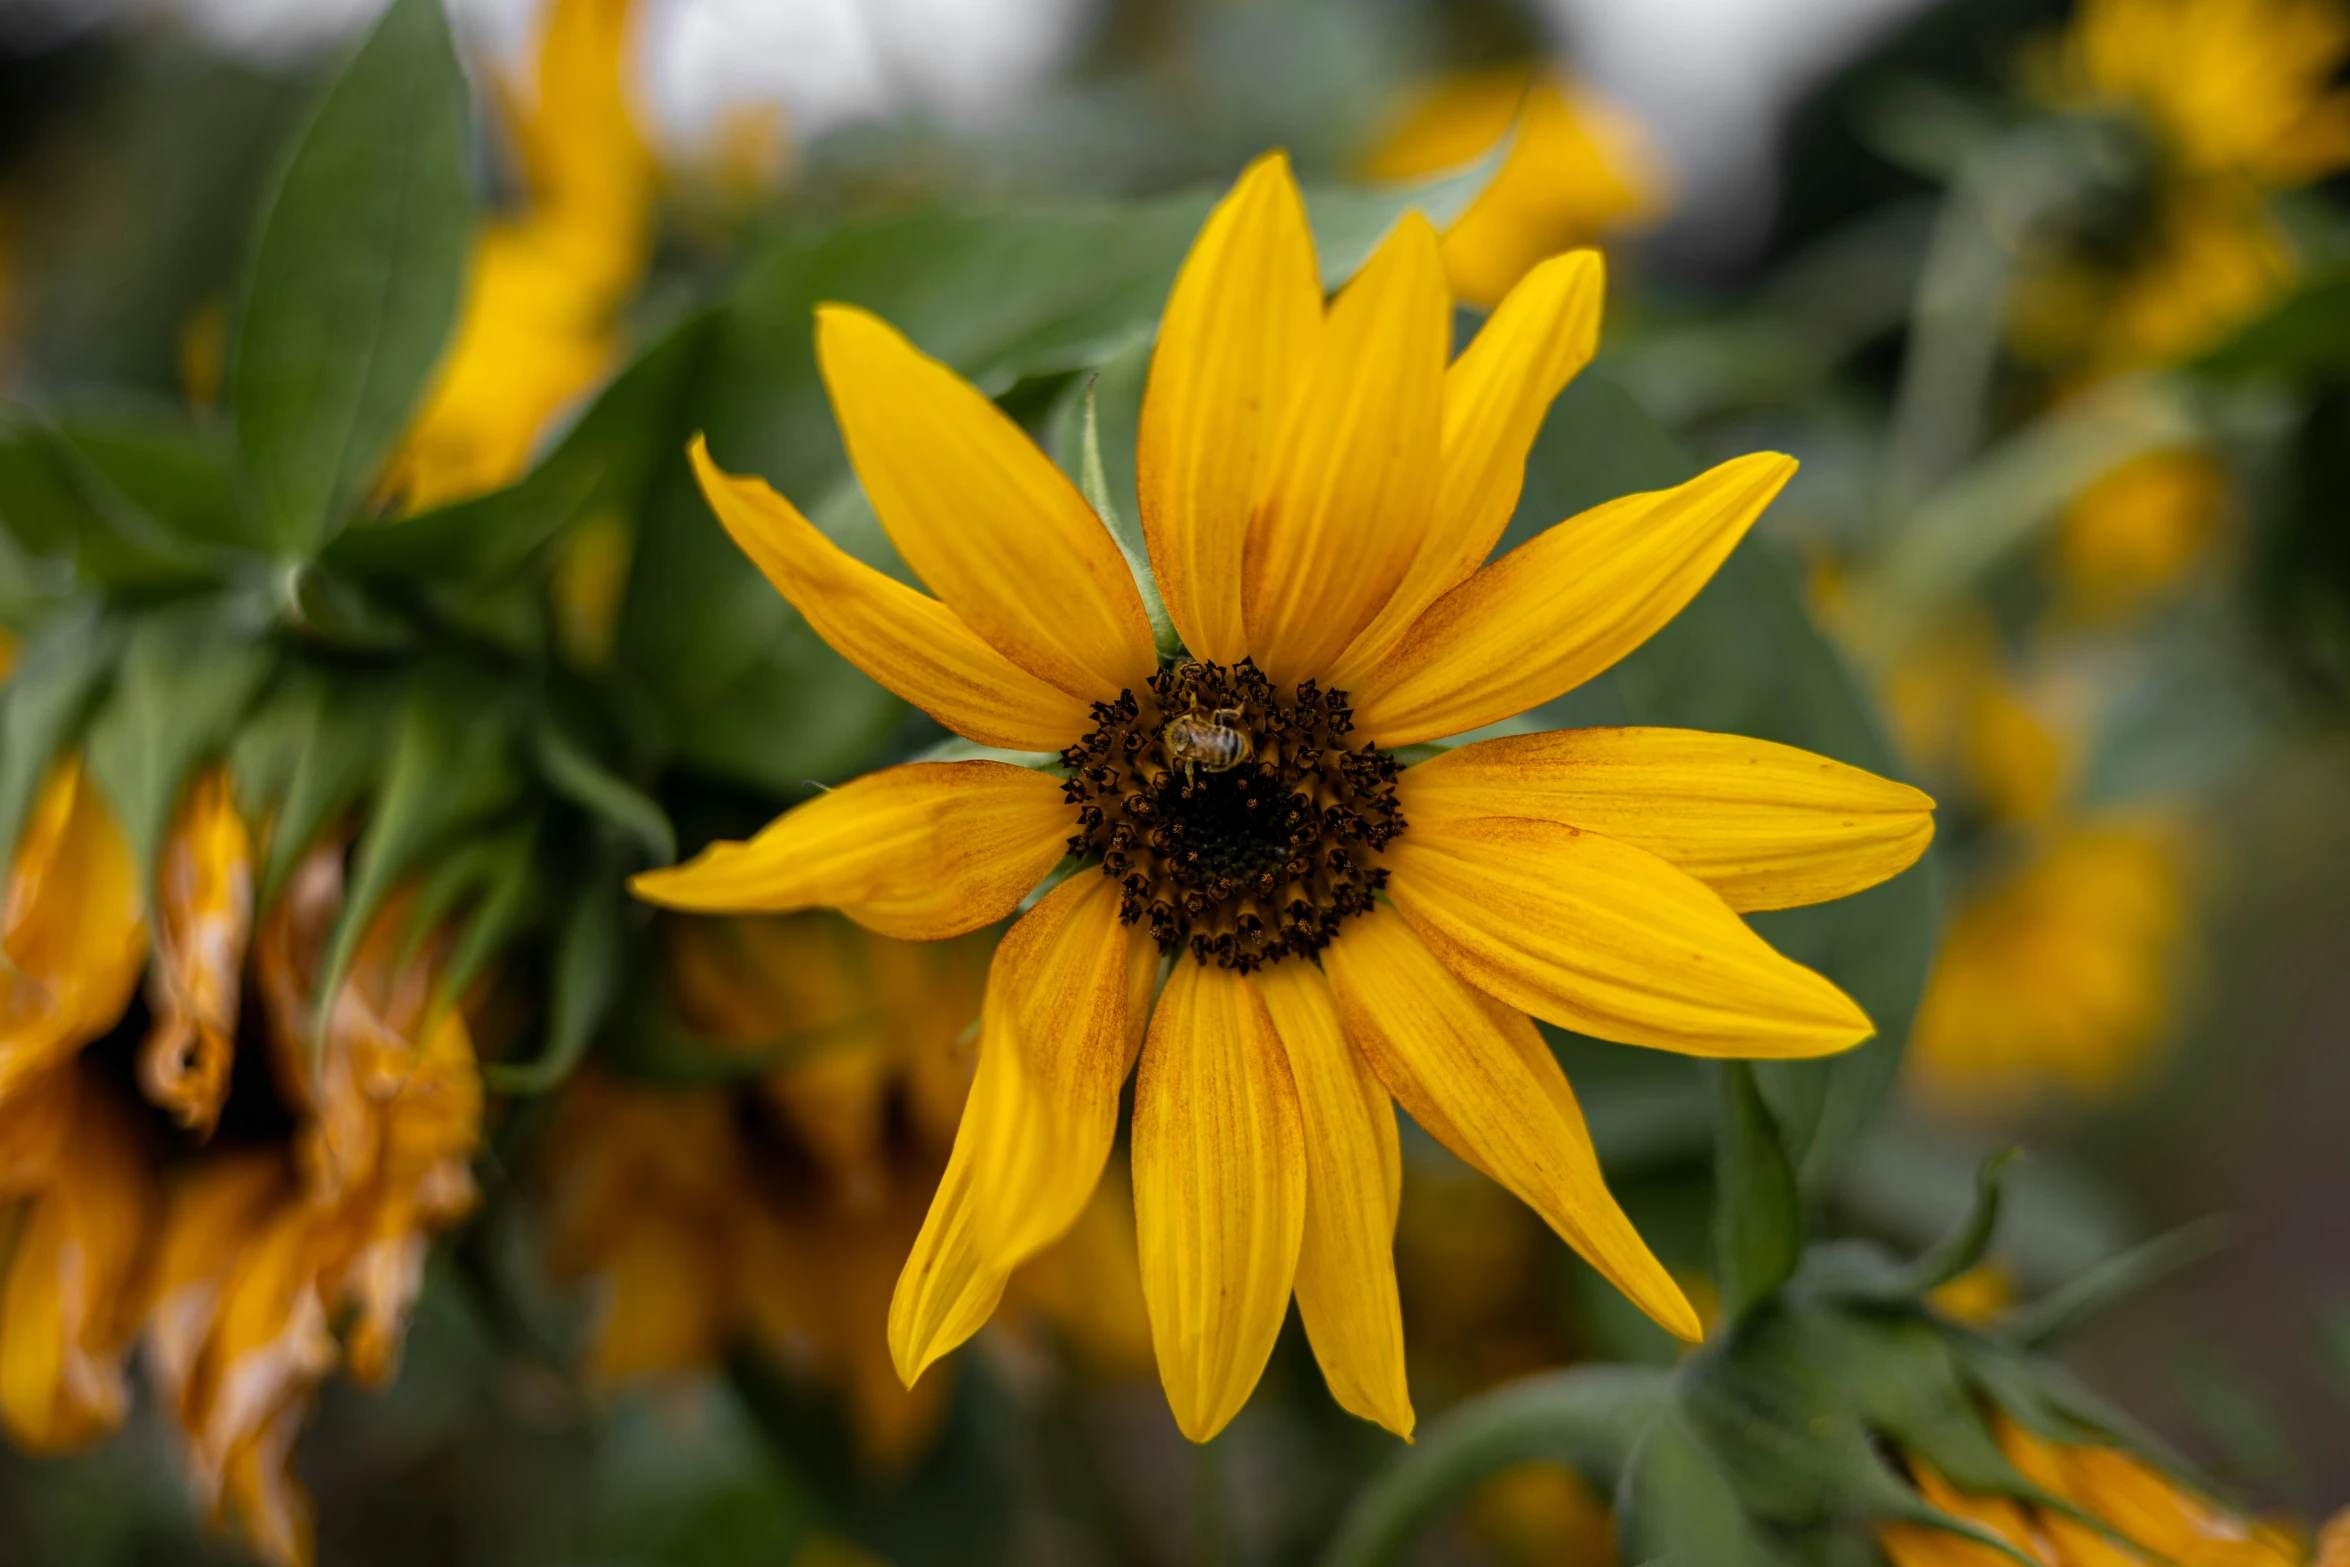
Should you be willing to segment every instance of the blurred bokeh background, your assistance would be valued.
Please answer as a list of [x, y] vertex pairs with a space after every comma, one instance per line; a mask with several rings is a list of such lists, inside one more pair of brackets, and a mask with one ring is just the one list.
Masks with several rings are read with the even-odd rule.
[[[1835, 1229], [1914, 1248], [1961, 1215], [1986, 1152], [2024, 1147], [2008, 1224], [1963, 1307], [1990, 1312], [2177, 1228], [2214, 1221], [2207, 1250], [2090, 1326], [2064, 1353], [2085, 1379], [2267, 1507], [2319, 1515], [2350, 1498], [2350, 302], [2349, 9], [2228, 0], [1105, 0], [642, 0], [626, 14], [621, 81], [646, 160], [629, 191], [580, 197], [565, 263], [599, 320], [574, 371], [525, 331], [476, 393], [513, 426], [414, 451], [411, 500], [454, 499], [516, 479], [609, 373], [822, 223], [969, 206], [1157, 197], [1222, 182], [1265, 146], [1288, 147], [1309, 186], [1403, 181], [1457, 170], [1517, 136], [1445, 251], [1464, 308], [1485, 308], [1536, 255], [1602, 243], [1612, 279], [1602, 357], [1554, 418], [1601, 431], [1529, 485], [1543, 522], [1677, 462], [1775, 445], [1806, 464], [1763, 530], [1836, 663], [1793, 726], [1847, 724], [1941, 801], [1936, 915], [1887, 972], [1932, 964], [1894, 1097], [1820, 1196]], [[614, 1341], [615, 1289], [693, 1295], [692, 1236], [746, 1220], [678, 1154], [715, 1144], [668, 1124], [639, 1128], [621, 1075], [568, 1092], [484, 1153], [494, 1201], [431, 1261], [397, 1382], [379, 1391], [330, 1382], [299, 1451], [327, 1562], [1185, 1561], [1195, 1474], [1110, 1285], [1043, 1277], [922, 1412], [857, 1392], [870, 1347], [814, 1341], [802, 1366], [697, 1327], [691, 1354]], [[365, 0], [0, 0], [0, 389], [14, 402], [120, 411], [213, 407], [250, 226], [288, 134], [377, 8]], [[1585, 1357], [1663, 1358], [1670, 1350], [1523, 1209], [1419, 1138], [1397, 1247], [1423, 1413], [1521, 1372]], [[121, 1564], [245, 1559], [193, 1520], [164, 1418], [145, 1403], [117, 1436], [64, 1458], [0, 1451], [0, 1562]], [[1254, 1407], [1213, 1449], [1242, 1562], [1302, 1561], [1385, 1440], [1331, 1407], [1292, 1331]], [[1669, 1263], [1703, 1270], [1711, 1103], [1696, 1072], [1564, 1044], [1613, 1182]], [[760, 799], [909, 740], [900, 714], [847, 695], [801, 724], [808, 748], [750, 758], [695, 743], [664, 801], [690, 840], [757, 823]], [[553, 110], [541, 0], [450, 0], [478, 104], [513, 128], [479, 173], [524, 221], [534, 104]], [[1496, 1481], [1429, 1561], [1605, 1561], [1597, 1504], [1552, 1471]], [[614, 562], [587, 545], [558, 570], [558, 631], [584, 666], [634, 657], [663, 537], [646, 523]], [[1568, 701], [1569, 717], [1757, 711], [1788, 692], [1687, 690], [1666, 653]], [[675, 937], [678, 1008], [718, 1017], [795, 958], [707, 954]], [[884, 1301], [906, 1234], [823, 1241], [778, 1220], [830, 1291]], [[564, 1218], [567, 1179], [675, 1199], [658, 1238]], [[933, 1173], [945, 1136], [921, 1120], [924, 1032], [907, 1025], [903, 1116], [875, 1157]], [[767, 1091], [826, 1172], [822, 1087]], [[1711, 594], [1718, 651], [1778, 588], [1776, 578]], [[738, 431], [786, 417], [745, 371], [711, 416]], [[1060, 384], [1028, 374], [995, 385], [1031, 423], [1058, 418]], [[505, 305], [519, 320], [559, 286], [523, 268]]]

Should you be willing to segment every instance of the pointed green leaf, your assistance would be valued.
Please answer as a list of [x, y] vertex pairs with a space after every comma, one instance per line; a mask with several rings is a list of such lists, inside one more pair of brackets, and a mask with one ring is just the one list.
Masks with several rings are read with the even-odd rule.
[[1985, 1254], [1997, 1228], [2002, 1202], [2002, 1177], [2008, 1166], [2021, 1157], [2021, 1148], [2010, 1147], [1986, 1157], [1977, 1173], [1975, 1202], [1956, 1228], [1930, 1251], [1868, 1294], [1868, 1298], [1892, 1302], [1915, 1300], [1975, 1267]]
[[86, 748], [94, 777], [115, 808], [141, 868], [143, 886], [151, 880], [169, 822], [188, 776], [206, 757], [225, 749], [275, 661], [275, 648], [251, 629], [226, 616], [222, 601], [199, 600], [150, 613], [132, 624], [111, 693], [91, 725]]
[[613, 1008], [625, 967], [622, 937], [626, 898], [618, 865], [605, 863], [601, 873], [574, 894], [557, 944], [552, 975], [544, 1050], [537, 1059], [522, 1063], [493, 1062], [484, 1066], [484, 1081], [496, 1091], [526, 1094], [542, 1093], [560, 1085], [574, 1070]]
[[416, 407], [456, 316], [472, 222], [467, 176], [466, 89], [440, 0], [396, 0], [332, 86], [293, 150], [260, 232], [234, 349], [231, 394], [241, 453], [267, 539], [283, 555], [306, 557], [333, 534], [368, 490]]
[[609, 769], [572, 738], [549, 716], [538, 725], [534, 755], [541, 775], [554, 792], [631, 838], [643, 853], [645, 865], [670, 865], [677, 857], [676, 833], [663, 809], [652, 798]]
[[1718, 1072], [1720, 1107], [1716, 1140], [1715, 1257], [1722, 1312], [1733, 1319], [1792, 1277], [1801, 1255], [1804, 1224], [1800, 1194], [1775, 1121], [1757, 1088], [1751, 1066], [1744, 1062], [1726, 1062]]
[[1738, 1494], [1704, 1448], [1678, 1419], [1666, 1418], [1651, 1425], [1625, 1467], [1615, 1497], [1621, 1559], [1651, 1567], [1785, 1567], [1787, 1558], [1763, 1535], [1741, 1505]]
[[2077, 1331], [2092, 1319], [2172, 1273], [2211, 1256], [2228, 1244], [2230, 1226], [2224, 1220], [2213, 1218], [2187, 1224], [2104, 1261], [2043, 1298], [2015, 1311], [2002, 1325], [2003, 1336], [2027, 1348], [2040, 1349]]
[[116, 658], [122, 629], [107, 619], [95, 603], [86, 602], [56, 615], [23, 649], [15, 669], [0, 690], [0, 856], [12, 865], [15, 843], [55, 759], [79, 731]]
[[107, 586], [148, 589], [204, 583], [216, 574], [217, 554], [208, 544], [176, 534], [121, 489], [77, 444], [38, 414], [23, 408], [0, 408], [0, 523], [30, 555], [69, 562], [81, 577]]
[[376, 776], [399, 711], [400, 688], [382, 678], [329, 677], [313, 669], [297, 667], [290, 670], [240, 734], [229, 758], [240, 809], [249, 821], [266, 824], [266, 838], [256, 890], [256, 908], [269, 909], [298, 861]]

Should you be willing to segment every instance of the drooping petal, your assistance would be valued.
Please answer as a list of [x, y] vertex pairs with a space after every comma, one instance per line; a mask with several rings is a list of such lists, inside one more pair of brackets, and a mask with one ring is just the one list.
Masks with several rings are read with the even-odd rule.
[[147, 937], [138, 872], [128, 839], [77, 759], [54, 766], [21, 832], [0, 908], [0, 1097], [16, 1092], [113, 1026], [129, 1003], [146, 956]]
[[1403, 582], [1378, 616], [1344, 653], [1331, 682], [1347, 690], [1385, 655], [1433, 602], [1479, 569], [1506, 527], [1522, 491], [1527, 456], [1552, 401], [1589, 360], [1598, 340], [1605, 283], [1604, 263], [1598, 251], [1584, 250], [1546, 260], [1520, 281], [1445, 374], [1439, 485], [1430, 524]]
[[836, 907], [871, 930], [906, 940], [938, 940], [1004, 919], [1061, 858], [1075, 821], [1058, 782], [1045, 773], [992, 761], [908, 764], [858, 778], [788, 811], [751, 840], [716, 842], [685, 865], [642, 873], [630, 881], [637, 896], [667, 907], [703, 913], [788, 912], [818, 906]]
[[1425, 218], [1413, 212], [1332, 303], [1314, 370], [1285, 422], [1250, 525], [1242, 572], [1248, 648], [1272, 679], [1287, 683], [1327, 673], [1337, 657], [1389, 600], [1422, 545], [1436, 497], [1451, 312], [1435, 235]]
[[1325, 952], [1325, 965], [1347, 1037], [1367, 1058], [1381, 1081], [1432, 1136], [1526, 1202], [1574, 1249], [1661, 1325], [1691, 1342], [1703, 1336], [1698, 1316], [1609, 1193], [1578, 1104], [1555, 1058], [1525, 1016], [1480, 994], [1449, 969], [1395, 912], [1382, 909], [1351, 922]]
[[1144, 1291], [1162, 1383], [1179, 1428], [1195, 1443], [1210, 1439], [1237, 1413], [1258, 1381], [1281, 1327], [1294, 1281], [1307, 1201], [1302, 1131], [1295, 1084], [1264, 1004], [1247, 978], [1231, 971], [1179, 961], [1163, 992], [1144, 1048], [1135, 1097], [1133, 1157], [1138, 1243]]
[[1386, 851], [1393, 905], [1445, 963], [1482, 991], [1555, 1024], [1605, 1039], [1703, 1056], [1787, 1058], [1834, 1054], [1874, 1032], [1866, 1014], [1829, 980], [1774, 951], [1701, 882], [1644, 850], [1568, 826], [1519, 818], [1482, 818], [1414, 824]]
[[1073, 484], [1008, 416], [946, 366], [923, 354], [885, 321], [854, 307], [830, 305], [819, 308], [816, 353], [853, 464], [885, 530], [913, 570], [962, 620], [1011, 661], [1055, 687], [1091, 702], [1140, 686], [1157, 665], [1152, 633], [1130, 569], [1106, 528]]
[[1119, 886], [1104, 876], [1080, 874], [1050, 893], [1004, 936], [989, 972], [978, 1068], [944, 1175], [900, 1279], [890, 1312], [890, 1342], [899, 1372], [910, 1385], [928, 1365], [978, 1330], [992, 1313], [1011, 1272], [1057, 1239], [1080, 1216], [1099, 1181], [1115, 1135], [1120, 1091], [1127, 1069], [1133, 949], [1151, 944], [1143, 928], [1118, 923]]
[[981, 1225], [982, 1246], [1000, 1266], [1013, 1268], [1053, 1242], [1076, 1220], [1098, 1182], [1114, 1139], [1122, 1084], [1127, 1073], [1132, 959], [1136, 950], [1155, 952], [1146, 927], [1119, 923], [1121, 886], [1106, 876], [1082, 872], [1045, 897], [1007, 933], [991, 964], [982, 1024], [984, 1049], [1009, 1049], [1022, 1071], [1027, 1091], [1012, 1101], [1023, 1114], [1009, 1119], [982, 1170], [988, 1196]]
[[1767, 452], [1734, 459], [1674, 489], [1619, 498], [1560, 524], [1481, 570], [1437, 600], [1353, 689], [1357, 725], [1374, 744], [1392, 747], [1464, 732], [1538, 706], [1604, 671], [1669, 621], [1702, 587], [1795, 470], [1793, 459]]
[[947, 606], [856, 560], [824, 536], [787, 501], [759, 479], [728, 475], [710, 460], [704, 440], [697, 436], [689, 452], [704, 495], [734, 540], [823, 639], [865, 674], [957, 733], [984, 744], [1023, 750], [1060, 750], [1089, 728], [1087, 702], [1044, 681], [999, 653]]
[[250, 834], [236, 808], [228, 771], [216, 767], [192, 783], [158, 867], [155, 961], [150, 971], [149, 991], [156, 1022], [141, 1050], [139, 1071], [142, 1090], [183, 1125], [209, 1135], [228, 1091], [242, 975], [252, 918], [252, 846]]
[[1587, 728], [1499, 738], [1465, 745], [1406, 770], [1397, 786], [1405, 817], [1414, 824], [1478, 817], [1522, 817], [1579, 827], [1653, 853], [1706, 883], [1736, 911], [1784, 908], [1843, 897], [1884, 880], [1914, 864], [1933, 837], [1933, 800], [1914, 788], [1796, 748], [1740, 737], [1663, 728]]
[[1285, 156], [1275, 151], [1253, 162], [1202, 226], [1169, 297], [1149, 371], [1136, 448], [1140, 513], [1147, 549], [1170, 617], [1194, 657], [1230, 664], [1246, 655], [1241, 570], [1250, 512], [1285, 415], [1309, 375], [1323, 328], [1323, 299], [1307, 216]]
[[1404, 1341], [1394, 1260], [1394, 1235], [1401, 1189], [1400, 1150], [1391, 1100], [1360, 1053], [1344, 1037], [1325, 976], [1309, 964], [1290, 962], [1268, 967], [1255, 980], [1283, 1047], [1298, 1094], [1306, 1160], [1306, 1210], [1294, 1288], [1301, 1318], [1331, 1392], [1340, 1406], [1409, 1440], [1415, 1421], [1405, 1375]]

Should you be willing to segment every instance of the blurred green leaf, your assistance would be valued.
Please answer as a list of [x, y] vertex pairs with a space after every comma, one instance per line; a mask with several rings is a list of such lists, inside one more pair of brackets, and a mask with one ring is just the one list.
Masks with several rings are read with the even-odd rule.
[[375, 778], [396, 725], [400, 689], [381, 677], [330, 676], [319, 670], [296, 664], [289, 667], [240, 732], [229, 756], [241, 813], [250, 821], [269, 824], [256, 891], [256, 908], [266, 911], [301, 857]]
[[2196, 362], [2193, 368], [2220, 379], [2241, 379], [2264, 375], [2295, 377], [2350, 370], [2350, 271], [2331, 270], [2310, 278]]
[[550, 718], [542, 718], [537, 730], [534, 756], [540, 775], [555, 792], [634, 841], [648, 865], [668, 865], [678, 857], [675, 831], [659, 804], [605, 766]]
[[573, 894], [556, 943], [543, 1052], [530, 1062], [487, 1062], [483, 1069], [485, 1083], [495, 1091], [522, 1094], [543, 1093], [562, 1084], [577, 1066], [619, 997], [626, 963], [621, 932], [628, 899], [620, 867], [610, 855], [597, 857], [596, 870]]
[[121, 626], [109, 621], [94, 602], [85, 602], [59, 613], [24, 646], [14, 669], [0, 689], [0, 851], [12, 865], [16, 841], [59, 752], [75, 737], [114, 662], [121, 643]]
[[110, 695], [92, 722], [86, 745], [92, 773], [116, 810], [141, 870], [141, 886], [150, 884], [169, 822], [188, 774], [209, 755], [225, 749], [274, 662], [275, 649], [252, 629], [224, 615], [222, 602], [197, 600], [149, 613], [135, 622], [128, 634]]
[[146, 590], [188, 586], [206, 581], [213, 573], [213, 553], [203, 545], [175, 533], [116, 485], [105, 469], [47, 419], [27, 409], [0, 407], [0, 523], [31, 556], [67, 561], [84, 581], [117, 589]]
[[233, 355], [231, 394], [240, 448], [268, 540], [282, 554], [305, 557], [332, 535], [372, 482], [407, 422], [439, 357], [458, 305], [472, 220], [467, 174], [466, 90], [440, 0], [396, 0], [331, 87], [295, 147], [261, 228]]
[[1716, 1198], [1715, 1221], [1715, 1273], [1723, 1315], [1734, 1318], [1784, 1283], [1794, 1272], [1801, 1255], [1804, 1223], [1795, 1177], [1770, 1110], [1763, 1101], [1749, 1063], [1725, 1062], [1718, 1073], [1720, 1110], [1715, 1139]]
[[191, 424], [183, 415], [152, 410], [108, 409], [64, 411], [55, 417], [60, 435], [84, 461], [145, 516], [154, 519], [172, 539], [201, 548], [251, 548], [256, 543], [237, 494], [233, 443], [219, 429]]
[[1740, 1505], [1738, 1495], [1699, 1443], [1676, 1418], [1654, 1422], [1624, 1469], [1616, 1494], [1617, 1533], [1623, 1559], [1653, 1567], [1782, 1567], [1787, 1558], [1764, 1537]]
[[1464, 1402], [1424, 1428], [1411, 1451], [1397, 1458], [1359, 1492], [1321, 1559], [1322, 1567], [1371, 1567], [1402, 1560], [1417, 1537], [1493, 1474], [1520, 1462], [1539, 1458], [1586, 1471], [1612, 1472], [1620, 1467], [1665, 1405], [1669, 1378], [1659, 1370], [1616, 1366], [1583, 1366], [1526, 1377]]
[[[1602, 724], [1662, 725], [1745, 735], [1793, 745], [1888, 776], [1900, 775], [1861, 684], [1808, 616], [1793, 566], [1767, 538], [1749, 538], [1680, 615], [1606, 674], [1529, 716], [1542, 727]], [[1864, 893], [1831, 903], [1749, 916], [1750, 923], [1784, 953], [1830, 976], [1860, 1003], [1878, 1027], [1878, 1036], [1853, 1050], [1820, 1061], [1760, 1063], [1753, 1069], [1805, 1189], [1817, 1188], [1890, 1092], [1938, 935], [1939, 904], [1930, 861]], [[1531, 456], [1523, 498], [1503, 545], [1513, 545], [1605, 498], [1679, 484], [1698, 469], [1692, 458], [1624, 392], [1602, 364], [1586, 370], [1555, 403]]]

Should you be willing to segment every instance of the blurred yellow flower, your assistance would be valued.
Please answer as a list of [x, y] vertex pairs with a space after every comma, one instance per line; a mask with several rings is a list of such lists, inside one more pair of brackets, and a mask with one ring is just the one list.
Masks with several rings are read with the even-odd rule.
[[2006, 1269], [1995, 1262], [1984, 1262], [1937, 1287], [1927, 1297], [1931, 1304], [1946, 1316], [1960, 1322], [1975, 1324], [1987, 1322], [2001, 1315], [2014, 1305], [2016, 1298], [2015, 1281]]
[[[2137, 1457], [2112, 1447], [2048, 1440], [2003, 1417], [1998, 1426], [1999, 1446], [2018, 1473], [2049, 1496], [2072, 1506], [2137, 1548], [2125, 1551], [2091, 1523], [2057, 1509], [2011, 1498], [1963, 1491], [1914, 1458], [1909, 1468], [1922, 1496], [1938, 1510], [1986, 1529], [2043, 1567], [2117, 1567], [2145, 1560], [2182, 1567], [2299, 1567], [2309, 1558], [2298, 1542], [2279, 1530], [2249, 1519], [2165, 1476]], [[1994, 1567], [2012, 1558], [1955, 1534], [1903, 1522], [1880, 1527], [1878, 1539], [1893, 1567]]]
[[2173, 1000], [2185, 920], [2185, 888], [2179, 832], [2166, 823], [2067, 826], [2014, 871], [1962, 906], [1948, 930], [1913, 1028], [1909, 1068], [1914, 1086], [1931, 1100], [1963, 1110], [2011, 1110], [2053, 1091], [2079, 1097], [2101, 1097], [2129, 1084], [2147, 1064]]
[[1557, 1464], [1529, 1461], [1505, 1468], [1481, 1484], [1466, 1503], [1465, 1516], [1470, 1529], [1488, 1548], [1497, 1567], [1615, 1567], [1618, 1558], [1610, 1508], [1590, 1485], [1573, 1472]]
[[[584, 1364], [591, 1380], [603, 1387], [713, 1368], [734, 1345], [756, 1343], [793, 1374], [840, 1390], [869, 1463], [896, 1470], [918, 1458], [946, 1408], [943, 1378], [907, 1389], [895, 1373], [886, 1332], [889, 1297], [943, 1169], [969, 1082], [969, 1034], [979, 1017], [989, 944], [979, 939], [925, 945], [875, 937], [834, 915], [812, 914], [766, 919], [675, 919], [668, 924], [670, 991], [683, 1021], [750, 1056], [789, 1055], [745, 1091], [630, 1084], [601, 1071], [585, 1072], [565, 1091], [538, 1167], [550, 1206], [549, 1266], [559, 1278], [594, 1280], [599, 1297]], [[1101, 1370], [1127, 1373], [1150, 1362], [1131, 1227], [1106, 1199], [1014, 1282], [1013, 1290]]]
[[973, 741], [1060, 756], [1061, 773], [987, 760], [903, 765], [855, 780], [789, 812], [756, 838], [635, 879], [649, 901], [708, 913], [832, 908], [901, 939], [950, 938], [1011, 917], [1065, 857], [1085, 862], [1010, 927], [991, 965], [976, 1078], [942, 1185], [891, 1303], [891, 1347], [908, 1382], [989, 1320], [1014, 1269], [1065, 1232], [1095, 1196], [1134, 1070], [1133, 1177], [1143, 1283], [1162, 1380], [1180, 1428], [1204, 1442], [1235, 1415], [1259, 1379], [1293, 1296], [1335, 1399], [1401, 1435], [1413, 1429], [1391, 1248], [1401, 1174], [1393, 1103], [1507, 1186], [1668, 1331], [1697, 1339], [1700, 1319], [1609, 1194], [1574, 1094], [1532, 1020], [1700, 1056], [1814, 1057], [1856, 1045], [1872, 1026], [1833, 983], [1773, 951], [1738, 914], [1841, 897], [1905, 869], [1932, 836], [1932, 802], [1916, 791], [1784, 746], [1676, 730], [1586, 730], [1478, 741], [1405, 770], [1393, 752], [1529, 710], [1614, 664], [1690, 600], [1794, 470], [1776, 453], [1733, 459], [1675, 489], [1608, 502], [1484, 565], [1520, 494], [1526, 453], [1554, 396], [1596, 344], [1602, 266], [1586, 251], [1537, 265], [1451, 362], [1452, 309], [1435, 231], [1409, 215], [1335, 299], [1325, 302], [1302, 201], [1283, 157], [1255, 163], [1203, 227], [1171, 293], [1147, 383], [1137, 447], [1142, 527], [1160, 591], [1189, 656], [1162, 664], [1130, 566], [1079, 491], [999, 407], [876, 317], [844, 306], [818, 310], [817, 354], [851, 458], [885, 530], [937, 599], [854, 561], [769, 488], [693, 457], [719, 519], [815, 629], [863, 670]]
[[2227, 476], [2215, 457], [2203, 451], [2162, 451], [2129, 460], [2100, 477], [2078, 496], [2062, 517], [2057, 537], [2058, 562], [2074, 607], [2084, 615], [2103, 619], [2136, 609], [2183, 581], [2222, 529], [2228, 504]]
[[655, 165], [629, 110], [624, 72], [633, 0], [554, 0], [540, 53], [535, 95], [503, 83], [499, 94], [520, 142], [526, 193], [520, 212], [488, 224], [476, 247], [461, 316], [439, 377], [386, 479], [386, 490], [410, 510], [420, 510], [491, 490], [521, 476], [548, 421], [602, 378], [616, 350], [614, 316], [636, 285], [649, 257]]
[[143, 904], [129, 842], [78, 760], [68, 759], [53, 768], [18, 838], [0, 921], [0, 1089], [0, 1104], [113, 1026], [129, 1003], [148, 952]]
[[1473, 162], [1514, 131], [1515, 139], [1494, 179], [1442, 235], [1441, 252], [1452, 292], [1466, 303], [1490, 310], [1542, 259], [1579, 247], [1638, 232], [1661, 218], [1670, 203], [1670, 183], [1661, 153], [1629, 111], [1551, 68], [1515, 66], [1459, 74], [1428, 85], [1405, 105], [1363, 168], [1373, 178], [1399, 180], [1431, 175]]

